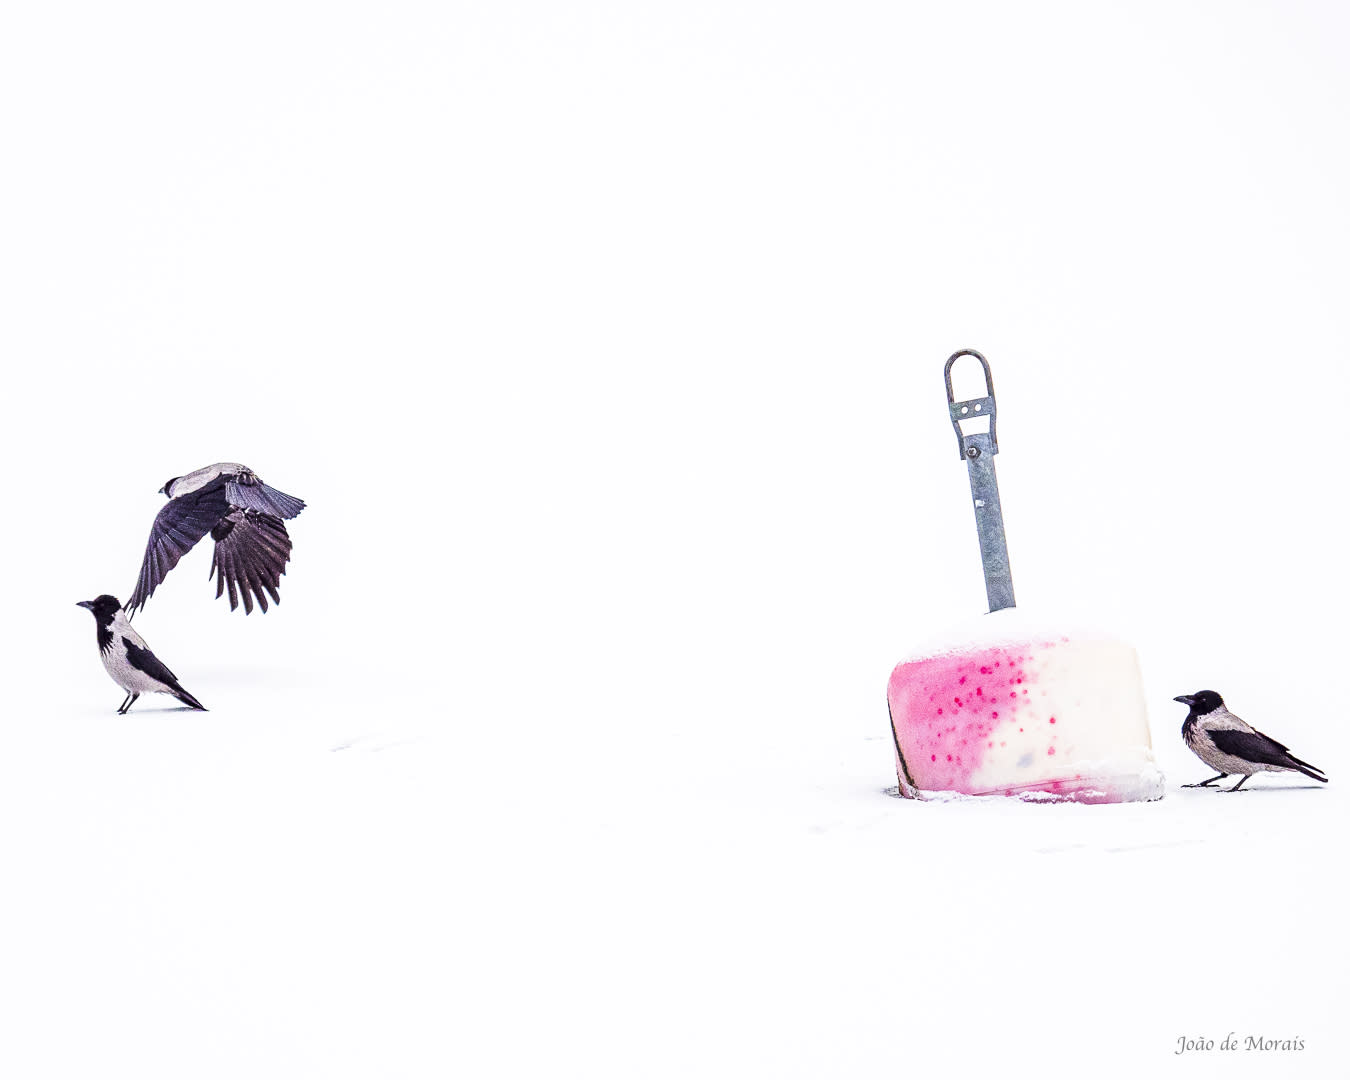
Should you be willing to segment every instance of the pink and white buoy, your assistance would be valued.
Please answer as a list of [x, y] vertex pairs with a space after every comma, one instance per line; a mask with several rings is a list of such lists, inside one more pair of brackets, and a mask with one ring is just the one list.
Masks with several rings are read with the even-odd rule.
[[1138, 657], [1131, 645], [1102, 632], [1038, 624], [1016, 609], [1006, 609], [920, 649], [896, 666], [889, 680], [888, 697], [900, 795], [925, 800], [945, 795], [1006, 796], [1038, 801], [1117, 802], [1153, 800], [1163, 796], [1163, 778], [1154, 761]]
[[[968, 469], [991, 613], [943, 639], [918, 648], [891, 673], [888, 698], [900, 795], [917, 799], [981, 796], [1013, 797], [1029, 801], [1124, 802], [1161, 799], [1164, 780], [1154, 761], [1137, 652], [1129, 644], [1105, 632], [1071, 628], [1065, 623], [1029, 618], [1016, 608], [992, 456], [998, 452], [992, 377], [986, 358], [970, 349], [951, 356], [945, 369], [949, 413]], [[966, 401], [953, 400], [951, 373], [953, 362], [968, 354], [983, 366], [986, 394]]]

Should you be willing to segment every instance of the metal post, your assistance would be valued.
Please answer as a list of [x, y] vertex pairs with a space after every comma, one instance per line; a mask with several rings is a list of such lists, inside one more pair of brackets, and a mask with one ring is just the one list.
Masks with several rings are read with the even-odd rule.
[[[974, 350], [968, 349], [956, 352], [947, 360], [944, 371], [950, 417], [958, 438], [961, 456], [967, 464], [990, 612], [1015, 607], [1015, 602], [994, 460], [998, 450], [996, 434], [996, 403], [990, 367], [983, 355]], [[976, 358], [983, 367], [987, 392], [984, 396], [958, 402], [953, 400], [951, 369], [956, 359], [967, 355]], [[961, 421], [974, 421], [984, 417], [988, 418], [988, 432], [962, 431]]]

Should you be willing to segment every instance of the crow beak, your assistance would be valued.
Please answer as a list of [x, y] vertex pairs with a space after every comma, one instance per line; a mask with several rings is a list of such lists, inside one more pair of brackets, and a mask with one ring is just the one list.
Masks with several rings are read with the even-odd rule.
[[1173, 698], [1174, 701], [1191, 706], [1194, 704], [1194, 697], [1187, 695], [1181, 695]]
[[92, 610], [93, 606], [93, 601], [80, 601], [82, 602], [77, 602], [77, 606], [90, 610]]
[[157, 493], [164, 494], [166, 493], [166, 487], [162, 486], [158, 491]]

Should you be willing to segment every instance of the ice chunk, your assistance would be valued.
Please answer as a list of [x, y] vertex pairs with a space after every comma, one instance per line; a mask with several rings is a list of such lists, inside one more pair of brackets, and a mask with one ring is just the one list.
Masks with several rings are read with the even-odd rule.
[[1138, 659], [1133, 647], [1107, 633], [1086, 629], [1049, 630], [1014, 608], [983, 617], [969, 628], [920, 649], [893, 670], [888, 691], [900, 794], [921, 800], [935, 793], [1016, 797], [1031, 801], [1123, 802], [1160, 799], [1164, 784], [1153, 757]]

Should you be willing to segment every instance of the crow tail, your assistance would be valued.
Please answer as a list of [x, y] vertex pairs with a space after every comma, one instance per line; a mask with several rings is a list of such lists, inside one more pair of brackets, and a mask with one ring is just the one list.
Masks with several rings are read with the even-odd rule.
[[1292, 765], [1298, 771], [1311, 778], [1323, 782], [1328, 782], [1328, 778], [1324, 775], [1321, 775], [1321, 770], [1286, 753], [1287, 760], [1292, 763]]
[[179, 685], [174, 685], [170, 691], [180, 702], [196, 710], [203, 711], [207, 711], [205, 706], [200, 703], [195, 697]]

